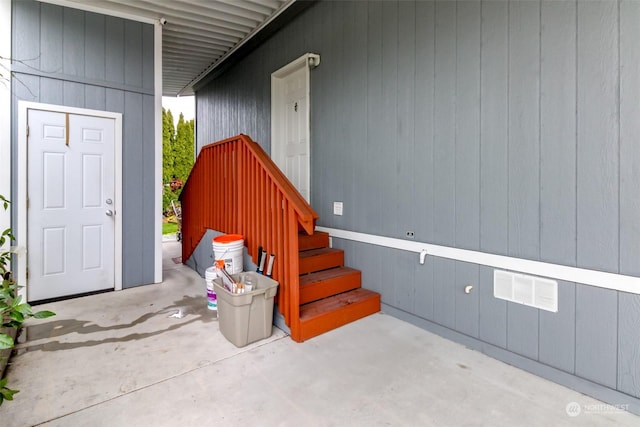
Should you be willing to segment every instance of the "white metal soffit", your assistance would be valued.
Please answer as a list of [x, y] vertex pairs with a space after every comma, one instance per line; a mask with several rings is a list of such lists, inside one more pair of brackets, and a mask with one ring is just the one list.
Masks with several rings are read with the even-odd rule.
[[163, 80], [163, 96], [189, 95], [193, 93], [192, 86], [196, 83], [292, 4], [296, 0], [90, 0], [40, 0], [45, 2], [151, 23], [164, 22], [162, 30]]

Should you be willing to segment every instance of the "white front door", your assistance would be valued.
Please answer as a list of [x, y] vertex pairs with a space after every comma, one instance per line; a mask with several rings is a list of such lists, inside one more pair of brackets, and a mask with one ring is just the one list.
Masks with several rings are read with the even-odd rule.
[[27, 223], [28, 245], [27, 249], [28, 301], [35, 301], [114, 288], [115, 192], [115, 119], [39, 110], [28, 110], [28, 203]]
[[272, 74], [272, 129], [271, 150], [273, 160], [306, 200], [310, 202], [310, 98], [309, 67], [311, 63], [317, 65], [318, 55], [307, 54]]

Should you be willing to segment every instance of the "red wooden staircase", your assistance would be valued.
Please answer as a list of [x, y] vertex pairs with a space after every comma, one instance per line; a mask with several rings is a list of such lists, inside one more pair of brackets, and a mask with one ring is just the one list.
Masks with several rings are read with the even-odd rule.
[[248, 252], [256, 262], [259, 245], [275, 255], [273, 278], [279, 282], [277, 305], [291, 331], [291, 339], [300, 342], [376, 312], [380, 310], [380, 295], [361, 288], [361, 272], [344, 266], [344, 251], [329, 248], [329, 234], [314, 231], [317, 214], [278, 168], [260, 146], [244, 134], [203, 147], [181, 194], [182, 208], [182, 259], [187, 261], [207, 230], [243, 234]]
[[344, 251], [336, 249], [329, 248], [329, 234], [322, 232], [314, 232], [311, 236], [301, 232], [298, 237], [299, 245], [299, 272], [300, 325], [301, 341], [318, 335], [369, 315], [380, 311], [380, 294], [361, 288], [361, 272], [344, 266]]

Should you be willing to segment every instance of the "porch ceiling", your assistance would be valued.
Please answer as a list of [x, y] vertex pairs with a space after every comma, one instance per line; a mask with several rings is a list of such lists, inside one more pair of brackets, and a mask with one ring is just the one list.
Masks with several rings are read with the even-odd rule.
[[91, 0], [40, 0], [46, 2], [150, 23], [154, 23], [163, 18], [167, 21], [163, 26], [162, 36], [163, 76], [163, 96], [189, 95], [193, 93], [192, 86], [225, 60], [232, 53], [250, 39], [297, 0]]

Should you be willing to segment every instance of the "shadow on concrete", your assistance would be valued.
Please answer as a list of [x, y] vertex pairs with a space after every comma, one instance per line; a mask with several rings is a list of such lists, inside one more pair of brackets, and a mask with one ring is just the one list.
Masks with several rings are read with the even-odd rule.
[[[98, 325], [91, 321], [75, 319], [63, 320], [57, 320], [26, 327], [26, 331], [29, 341], [32, 342], [43, 339], [50, 339], [73, 333], [86, 334], [130, 329], [155, 317], [164, 316], [180, 322], [160, 330], [142, 333], [133, 333], [120, 337], [110, 337], [99, 340], [92, 340], [80, 342], [68, 342], [52, 341], [44, 343], [31, 345], [27, 343], [16, 347], [16, 355], [40, 350], [45, 351], [68, 350], [78, 348], [95, 346], [103, 344], [124, 342], [138, 340], [155, 336], [184, 327], [189, 324], [197, 322], [209, 323], [217, 320], [206, 307], [206, 303], [203, 303], [203, 297], [185, 296], [173, 304], [153, 313], [147, 313], [128, 323], [105, 326]], [[183, 317], [193, 317], [185, 321], [179, 321]]]

